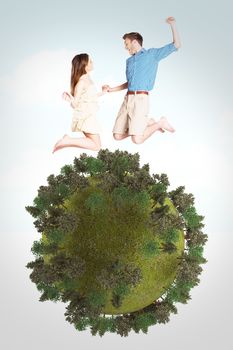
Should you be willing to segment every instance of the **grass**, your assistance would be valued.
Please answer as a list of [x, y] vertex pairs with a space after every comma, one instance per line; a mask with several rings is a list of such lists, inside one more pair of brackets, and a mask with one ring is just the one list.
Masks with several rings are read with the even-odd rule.
[[[143, 248], [148, 241], [158, 241], [158, 237], [148, 229], [146, 223], [149, 217], [151, 209], [151, 200], [148, 198], [148, 205], [141, 207], [134, 203], [129, 202], [123, 203], [117, 208], [111, 197], [96, 188], [95, 183], [92, 183], [91, 186], [80, 192], [74, 194], [66, 203], [68, 210], [75, 212], [79, 219], [78, 230], [73, 233], [66, 236], [66, 239], [61, 248], [65, 250], [68, 255], [77, 255], [84, 259], [86, 263], [86, 268], [85, 272], [77, 281], [77, 290], [82, 296], [87, 296], [94, 292], [103, 292], [106, 296], [106, 303], [103, 311], [106, 314], [118, 314], [127, 313], [142, 309], [160, 297], [168, 286], [172, 283], [175, 277], [178, 261], [177, 257], [182, 254], [184, 247], [184, 236], [182, 231], [179, 232], [179, 238], [176, 243], [177, 251], [171, 254], [165, 253], [161, 251], [157, 256], [147, 258], [143, 252]], [[121, 307], [116, 308], [111, 304], [112, 290], [105, 291], [96, 278], [100, 271], [117, 259], [126, 264], [132, 264], [136, 267], [140, 267], [142, 274], [142, 278], [139, 284], [135, 287], [131, 287], [129, 293], [123, 300]], [[166, 202], [170, 208], [170, 212], [176, 214], [176, 210], [170, 200], [167, 197]], [[91, 205], [90, 196], [94, 199], [92, 208]], [[45, 261], [49, 263], [49, 257], [45, 257]]]

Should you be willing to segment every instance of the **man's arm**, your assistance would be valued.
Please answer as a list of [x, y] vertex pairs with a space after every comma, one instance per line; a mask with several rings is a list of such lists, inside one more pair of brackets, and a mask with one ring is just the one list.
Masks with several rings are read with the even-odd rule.
[[176, 26], [176, 22], [174, 17], [168, 17], [166, 20], [166, 21], [171, 27], [173, 38], [173, 43], [174, 45], [177, 49], [181, 47], [181, 44], [178, 32]]
[[115, 92], [123, 90], [128, 88], [128, 82], [127, 82], [123, 84], [112, 88], [108, 85], [104, 85], [103, 88], [104, 88], [106, 87], [108, 92]]

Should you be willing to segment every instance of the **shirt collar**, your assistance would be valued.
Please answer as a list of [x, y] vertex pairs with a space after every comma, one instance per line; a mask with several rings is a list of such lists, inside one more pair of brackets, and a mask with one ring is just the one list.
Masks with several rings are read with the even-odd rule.
[[143, 48], [139, 49], [141, 50], [134, 54], [135, 55], [139, 55], [145, 52], [146, 51], [145, 48], [141, 47]]

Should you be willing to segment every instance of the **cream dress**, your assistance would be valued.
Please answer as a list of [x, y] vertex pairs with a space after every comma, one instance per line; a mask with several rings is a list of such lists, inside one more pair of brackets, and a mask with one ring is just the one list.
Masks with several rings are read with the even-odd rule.
[[72, 103], [74, 107], [71, 129], [73, 132], [80, 131], [89, 133], [94, 134], [98, 134], [102, 131], [99, 123], [96, 117], [96, 113], [99, 108], [98, 103], [98, 98], [97, 91], [94, 84], [92, 83], [83, 89], [83, 90], [79, 100], [76, 103], [75, 98]]

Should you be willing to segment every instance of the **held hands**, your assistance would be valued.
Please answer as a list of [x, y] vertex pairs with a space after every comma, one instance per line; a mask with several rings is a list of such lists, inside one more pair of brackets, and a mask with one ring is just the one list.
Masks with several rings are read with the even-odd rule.
[[102, 86], [102, 90], [99, 94], [98, 92], [98, 97], [102, 96], [108, 92], [109, 92], [109, 86], [108, 85], [104, 85]]
[[175, 25], [176, 21], [174, 17], [168, 17], [166, 20], [167, 23], [171, 25]]
[[110, 86], [108, 85], [103, 85], [102, 87], [102, 91], [104, 94], [108, 92], [110, 92]]

